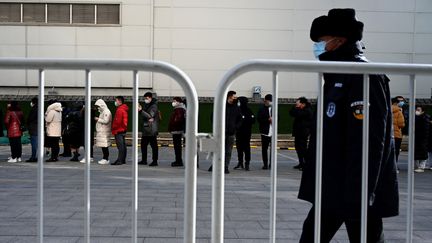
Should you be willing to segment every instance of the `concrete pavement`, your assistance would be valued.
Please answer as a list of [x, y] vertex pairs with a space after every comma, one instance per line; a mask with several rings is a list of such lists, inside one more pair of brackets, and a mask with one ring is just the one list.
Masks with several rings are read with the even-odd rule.
[[[173, 148], [162, 147], [160, 151], [160, 167], [139, 166], [139, 197], [138, 230], [139, 242], [152, 243], [161, 242], [165, 243], [182, 242], [183, 228], [183, 204], [184, 168], [170, 168], [174, 155]], [[225, 243], [244, 242], [250, 243], [268, 242], [269, 230], [269, 218], [270, 172], [261, 170], [260, 149], [253, 149], [251, 172], [232, 170], [226, 178], [225, 231]], [[83, 242], [84, 222], [84, 165], [78, 162], [71, 162], [62, 158], [60, 162], [45, 164], [45, 242]], [[119, 166], [100, 165], [93, 163], [91, 168], [91, 242], [130, 242], [131, 227], [131, 162], [125, 165]], [[0, 146], [0, 242], [35, 242], [37, 231], [37, 176], [36, 163], [6, 163], [10, 151], [8, 146]], [[279, 166], [277, 217], [277, 242], [298, 242], [303, 221], [310, 207], [308, 203], [296, 199], [301, 173], [291, 167], [297, 163], [295, 151], [279, 150]], [[421, 174], [415, 174], [415, 189], [414, 242], [429, 242], [432, 237], [432, 170]], [[200, 154], [200, 168], [198, 172], [197, 242], [210, 242], [211, 222], [211, 175], [207, 170], [211, 162], [205, 160], [206, 154]], [[399, 178], [401, 203], [400, 217], [385, 219], [385, 234], [388, 242], [405, 242], [406, 214], [406, 154], [402, 152]], [[342, 228], [335, 237], [333, 242], [348, 242], [346, 233]], [[30, 148], [27, 144], [24, 148], [23, 160], [28, 158]], [[101, 159], [101, 150], [95, 147], [95, 160]], [[110, 148], [111, 159], [115, 161], [116, 149]], [[236, 153], [233, 153], [231, 168], [237, 163]]]

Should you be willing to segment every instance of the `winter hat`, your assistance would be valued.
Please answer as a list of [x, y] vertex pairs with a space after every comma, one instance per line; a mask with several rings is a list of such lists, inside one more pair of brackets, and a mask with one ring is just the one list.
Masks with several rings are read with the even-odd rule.
[[312, 25], [310, 31], [310, 37], [312, 41], [317, 42], [319, 38], [326, 35], [342, 37], [346, 37], [350, 41], [354, 42], [362, 39], [363, 28], [364, 26], [362, 22], [358, 21], [355, 16], [355, 9], [330, 9], [327, 16], [323, 15], [313, 20]]

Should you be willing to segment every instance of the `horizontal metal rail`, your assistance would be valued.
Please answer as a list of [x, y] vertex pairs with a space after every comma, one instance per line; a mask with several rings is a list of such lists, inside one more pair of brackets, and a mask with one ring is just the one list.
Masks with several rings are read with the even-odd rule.
[[[217, 148], [213, 157], [212, 212], [212, 243], [222, 243], [224, 234], [224, 192], [225, 188], [224, 179], [224, 160], [225, 122], [226, 110], [225, 106], [226, 98], [229, 88], [235, 79], [243, 74], [254, 71], [264, 71], [273, 72], [274, 81], [273, 94], [276, 98], [277, 86], [277, 72], [297, 72], [318, 73], [318, 108], [316, 162], [316, 188], [315, 195], [316, 199], [315, 212], [315, 242], [319, 243], [320, 239], [321, 189], [322, 167], [322, 138], [323, 88], [323, 73], [341, 73], [364, 74], [364, 100], [369, 100], [369, 82], [368, 74], [398, 74], [411, 76], [410, 101], [410, 114], [413, 114], [415, 103], [415, 75], [432, 75], [432, 65], [426, 64], [367, 63], [347, 62], [324, 62], [312, 61], [255, 59], [243, 62], [229, 70], [224, 76], [218, 85], [215, 97], [213, 118], [213, 138]], [[408, 195], [407, 220], [407, 242], [412, 243], [413, 210], [412, 205], [414, 188], [413, 165], [414, 132], [413, 115], [410, 115], [409, 132], [410, 139], [409, 144]], [[276, 205], [275, 200], [277, 176], [277, 159], [275, 155], [272, 159], [273, 169], [271, 181], [272, 188], [271, 192], [270, 237], [270, 242], [274, 242], [276, 219]], [[367, 180], [362, 181], [362, 223], [361, 238], [362, 242], [366, 242], [367, 202]], [[367, 166], [368, 146], [363, 146], [362, 173], [363, 178], [367, 178]], [[365, 122], [363, 126], [363, 139], [368, 140], [369, 123]], [[365, 108], [364, 121], [369, 121], [369, 109]], [[277, 116], [272, 123], [277, 124]], [[274, 150], [274, 146], [272, 146], [272, 154]]]
[[45, 75], [45, 70], [80, 70], [85, 71], [85, 91], [86, 98], [85, 105], [86, 109], [85, 116], [85, 139], [86, 151], [85, 158], [87, 162], [85, 169], [85, 191], [85, 209], [86, 213], [84, 221], [85, 230], [84, 234], [85, 242], [90, 242], [90, 148], [90, 128], [91, 88], [91, 71], [97, 70], [114, 71], [130, 71], [134, 73], [133, 92], [133, 155], [132, 176], [133, 180], [132, 187], [132, 242], [137, 242], [137, 221], [138, 199], [138, 118], [137, 110], [138, 100], [138, 72], [142, 71], [162, 73], [176, 80], [183, 90], [188, 101], [186, 128], [186, 138], [185, 159], [186, 163], [185, 174], [184, 215], [184, 243], [192, 243], [196, 242], [196, 212], [197, 152], [198, 110], [198, 96], [194, 85], [188, 76], [180, 69], [166, 62], [147, 60], [92, 59], [11, 58], [0, 58], [0, 69], [32, 69], [39, 70], [39, 77], [38, 148], [38, 242], [42, 243], [44, 239], [43, 233], [44, 203], [44, 135], [44, 115]]

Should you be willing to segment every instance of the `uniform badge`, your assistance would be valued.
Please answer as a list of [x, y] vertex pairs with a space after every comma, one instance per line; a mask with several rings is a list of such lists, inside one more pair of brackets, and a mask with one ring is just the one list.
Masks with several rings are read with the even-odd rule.
[[330, 102], [327, 107], [326, 115], [330, 118], [331, 118], [335, 115], [336, 109], [336, 104], [334, 102]]
[[351, 107], [352, 113], [354, 117], [355, 118], [359, 120], [363, 120], [364, 114], [363, 115], [363, 110], [364, 102], [362, 101], [357, 101], [352, 103], [351, 102]]

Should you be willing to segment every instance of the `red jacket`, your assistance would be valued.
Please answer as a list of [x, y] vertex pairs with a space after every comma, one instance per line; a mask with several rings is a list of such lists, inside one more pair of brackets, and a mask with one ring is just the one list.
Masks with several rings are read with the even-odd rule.
[[126, 104], [122, 104], [117, 108], [114, 119], [112, 123], [112, 134], [115, 135], [122, 132], [127, 132], [128, 118], [128, 107]]
[[20, 128], [22, 126], [20, 125], [24, 123], [24, 116], [22, 112], [20, 111], [7, 111], [4, 121], [5, 124], [7, 129], [7, 133], [9, 138], [21, 137], [22, 136], [22, 132]]

